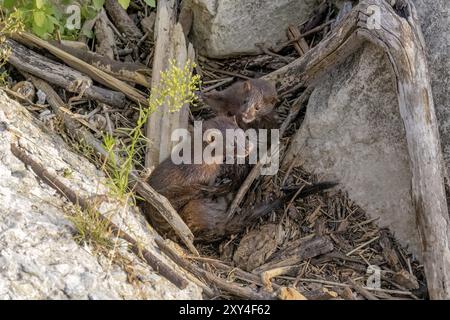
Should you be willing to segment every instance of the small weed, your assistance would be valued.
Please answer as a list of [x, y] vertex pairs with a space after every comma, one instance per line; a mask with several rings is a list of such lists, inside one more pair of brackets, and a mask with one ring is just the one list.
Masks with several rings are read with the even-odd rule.
[[93, 248], [102, 252], [106, 249], [112, 249], [114, 246], [109, 221], [103, 218], [97, 210], [93, 209], [82, 210], [78, 207], [76, 207], [72, 214], [68, 215], [68, 218], [73, 224], [77, 233], [74, 238], [79, 243], [86, 243], [93, 247]]
[[[104, 146], [108, 153], [108, 157], [105, 170], [108, 174], [111, 182], [110, 184], [115, 195], [123, 199], [130, 193], [129, 186], [129, 176], [132, 170], [141, 163], [143, 154], [147, 143], [147, 139], [143, 133], [143, 129], [149, 116], [160, 107], [164, 104], [172, 113], [180, 110], [183, 105], [195, 102], [196, 98], [195, 92], [198, 88], [200, 83], [200, 77], [191, 73], [195, 66], [195, 62], [187, 61], [183, 68], [178, 67], [174, 61], [170, 61], [169, 68], [165, 71], [161, 73], [161, 79], [158, 85], [153, 87], [149, 98], [147, 108], [139, 107], [138, 111], [139, 113], [135, 128], [123, 129], [131, 141], [126, 145], [119, 140], [108, 134], [104, 136], [103, 142]], [[124, 155], [119, 160], [117, 154]]]

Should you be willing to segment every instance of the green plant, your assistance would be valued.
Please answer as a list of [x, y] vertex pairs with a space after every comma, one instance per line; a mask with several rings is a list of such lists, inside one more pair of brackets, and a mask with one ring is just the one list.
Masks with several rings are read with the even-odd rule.
[[77, 233], [74, 238], [79, 243], [86, 243], [92, 246], [96, 249], [112, 249], [114, 245], [112, 237], [112, 232], [110, 228], [110, 223], [108, 219], [104, 219], [98, 211], [94, 209], [82, 210], [78, 207], [75, 207], [74, 211], [66, 217], [73, 223], [73, 224]]
[[82, 1], [79, 3], [73, 1], [67, 0], [0, 0], [0, 6], [6, 15], [14, 14], [23, 21], [26, 30], [31, 31], [38, 36], [44, 39], [54, 37], [56, 31], [63, 38], [69, 39], [77, 37], [79, 30], [67, 27], [67, 20], [71, 14], [64, 12], [68, 5], [73, 4], [79, 5], [80, 13], [80, 22], [86, 19], [93, 18], [98, 10], [102, 8], [104, 0], [96, 0]]
[[[131, 0], [118, 0], [119, 4], [125, 9], [127, 9], [129, 7], [130, 1]], [[156, 7], [156, 0], [143, 0], [148, 6], [152, 7]]]
[[[129, 176], [134, 167], [140, 163], [142, 159], [140, 156], [144, 151], [147, 144], [147, 139], [143, 133], [143, 129], [149, 116], [160, 107], [164, 104], [172, 113], [180, 110], [183, 105], [190, 103], [194, 103], [196, 98], [195, 91], [199, 89], [200, 79], [199, 75], [193, 75], [192, 71], [195, 66], [194, 62], [189, 61], [181, 68], [176, 65], [174, 61], [170, 61], [169, 68], [165, 71], [161, 72], [161, 78], [158, 84], [152, 87], [151, 93], [148, 99], [148, 105], [144, 108], [140, 105], [138, 109], [138, 118], [136, 124], [133, 128], [124, 129], [130, 141], [127, 145], [107, 133], [103, 138], [104, 147], [108, 153], [107, 166], [107, 170], [113, 192], [122, 199], [129, 193]], [[117, 154], [123, 155], [123, 158], [118, 158]]]
[[7, 86], [7, 79], [8, 75], [4, 68], [7, 61], [11, 52], [11, 48], [5, 43], [7, 34], [18, 31], [23, 30], [23, 23], [19, 16], [14, 13], [6, 17], [4, 16], [2, 11], [0, 9], [0, 86]]

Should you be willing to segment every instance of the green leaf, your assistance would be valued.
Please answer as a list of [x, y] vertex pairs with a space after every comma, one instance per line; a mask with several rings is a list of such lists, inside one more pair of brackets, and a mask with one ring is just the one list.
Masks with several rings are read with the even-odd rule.
[[82, 29], [82, 34], [87, 37], [91, 39], [93, 38], [94, 34], [92, 30], [90, 30]]
[[40, 27], [35, 24], [33, 24], [32, 29], [33, 33], [37, 35], [39, 37], [45, 39], [47, 38], [47, 33], [45, 27]]
[[118, 0], [119, 4], [126, 10], [128, 7], [130, 3], [130, 0]]
[[41, 9], [46, 3], [46, 0], [35, 0], [35, 4], [37, 9]]
[[44, 12], [42, 11], [34, 11], [33, 14], [34, 24], [38, 27], [44, 27], [44, 25], [46, 21], [46, 16]]
[[16, 1], [14, 0], [4, 0], [3, 3], [3, 7], [7, 8], [5, 9], [9, 9], [13, 8]]
[[47, 19], [54, 25], [60, 26], [61, 24], [61, 22], [56, 18], [50, 15], [47, 15]]
[[92, 3], [94, 7], [96, 10], [100, 10], [103, 7], [105, 0], [93, 0]]
[[144, 0], [144, 1], [148, 6], [152, 7], [156, 7], [156, 0]]

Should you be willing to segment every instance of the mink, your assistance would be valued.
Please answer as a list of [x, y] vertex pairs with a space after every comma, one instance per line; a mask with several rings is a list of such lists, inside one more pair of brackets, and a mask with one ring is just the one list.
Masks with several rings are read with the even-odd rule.
[[[148, 179], [148, 183], [158, 192], [167, 198], [171, 204], [194, 234], [196, 241], [211, 242], [219, 240], [231, 234], [238, 233], [251, 223], [255, 222], [258, 218], [281, 206], [281, 205], [298, 190], [288, 190], [285, 195], [271, 202], [257, 204], [252, 210], [245, 211], [231, 217], [227, 217], [227, 210], [234, 197], [236, 189], [242, 181], [237, 182], [231, 178], [231, 183], [218, 183], [218, 180], [224, 172], [230, 171], [241, 178], [246, 178], [247, 172], [239, 172], [248, 167], [240, 165], [220, 163], [182, 164], [174, 164], [170, 156], [156, 167]], [[169, 225], [150, 204], [146, 202], [144, 209], [147, 216], [154, 227], [161, 233], [175, 240], [176, 236]], [[225, 140], [227, 129], [239, 129], [235, 118], [219, 116], [203, 123], [203, 131], [210, 129], [218, 129]], [[304, 190], [297, 196], [302, 197], [314, 192], [335, 186], [331, 183], [324, 183]], [[246, 144], [245, 155], [249, 154], [251, 146]], [[204, 148], [213, 141], [207, 141], [202, 144]], [[224, 149], [223, 159], [227, 156]]]
[[274, 129], [278, 127], [278, 118], [274, 108], [277, 101], [277, 94], [275, 86], [271, 83], [262, 79], [251, 79], [241, 82], [237, 82], [222, 91], [213, 91], [202, 94], [203, 101], [219, 116], [223, 115], [230, 116], [236, 116], [239, 127], [245, 130], [250, 128], [257, 129]]

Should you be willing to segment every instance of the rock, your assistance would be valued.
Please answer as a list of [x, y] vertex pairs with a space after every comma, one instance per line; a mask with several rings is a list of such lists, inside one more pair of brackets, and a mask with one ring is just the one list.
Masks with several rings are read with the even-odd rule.
[[[139, 258], [133, 254], [119, 241], [115, 249], [123, 263], [98, 253], [94, 254], [93, 248], [85, 244], [79, 244], [74, 240], [75, 228], [66, 216], [74, 207], [60, 196], [51, 188], [37, 178], [35, 174], [10, 152], [10, 143], [17, 143], [37, 161], [45, 165], [48, 171], [56, 175], [68, 186], [82, 197], [109, 194], [104, 174], [85, 158], [72, 152], [59, 136], [51, 133], [32, 117], [22, 106], [11, 100], [0, 89], [0, 122], [5, 124], [0, 131], [0, 299], [201, 299], [201, 289], [191, 282], [183, 291], [179, 289], [152, 269]], [[153, 240], [154, 232], [135, 208], [125, 206], [109, 198], [98, 207], [100, 213], [109, 215], [114, 223], [120, 226], [146, 248], [167, 263], [174, 265], [171, 261], [159, 253]], [[137, 279], [130, 282], [128, 278]], [[177, 271], [184, 272], [174, 266]]]
[[[366, 46], [324, 77], [317, 85], [309, 101], [306, 118], [296, 136], [295, 143], [301, 152], [301, 157], [306, 169], [321, 175], [325, 175], [323, 179], [337, 179], [343, 189], [349, 192], [349, 196], [372, 217], [380, 217], [378, 222], [381, 227], [388, 227], [399, 241], [420, 258], [421, 250], [410, 193], [411, 185], [411, 176], [404, 128], [399, 112], [394, 82], [390, 64], [386, 55], [379, 49], [371, 45]], [[450, 59], [449, 53], [450, 33], [450, 3], [446, 0], [428, 1], [416, 0], [417, 7], [429, 52], [429, 63], [432, 86], [439, 124], [445, 160], [448, 168], [450, 164], [450, 114], [448, 102], [449, 97]]]
[[450, 1], [446, 0], [436, 0], [432, 1], [422, 0], [414, 0], [417, 9], [421, 20], [421, 25], [428, 51], [428, 63], [432, 84], [433, 97], [438, 119], [444, 158], [448, 172], [450, 166], [450, 69]]
[[187, 5], [191, 7], [193, 14], [192, 40], [196, 49], [202, 54], [212, 58], [223, 58], [231, 56], [263, 53], [257, 44], [262, 42], [266, 47], [275, 45], [287, 40], [287, 27], [291, 24], [300, 24], [306, 20], [320, 1], [316, 0], [282, 0], [278, 1], [264, 0], [249, 0], [245, 1], [227, 0], [189, 0]]
[[251, 271], [265, 263], [270, 256], [276, 251], [280, 238], [278, 230], [279, 228], [277, 224], [266, 224], [245, 234], [241, 240], [233, 258], [234, 261], [238, 267], [244, 270]]
[[389, 63], [384, 53], [370, 44], [327, 75], [312, 93], [308, 104], [306, 117], [295, 139], [297, 144], [301, 146], [301, 155], [306, 170], [328, 175], [322, 179], [336, 179], [342, 188], [349, 192], [349, 197], [359, 205], [372, 217], [380, 217], [380, 227], [388, 227], [402, 243], [411, 246], [416, 254], [420, 252], [410, 192], [411, 184], [411, 176], [404, 128], [399, 114], [394, 81], [389, 70]]

